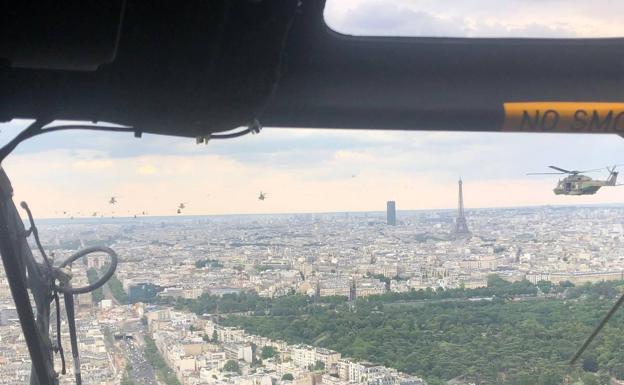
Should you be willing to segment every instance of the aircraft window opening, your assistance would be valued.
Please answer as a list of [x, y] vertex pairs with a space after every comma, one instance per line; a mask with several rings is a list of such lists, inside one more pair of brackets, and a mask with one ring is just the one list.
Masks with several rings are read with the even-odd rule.
[[[487, 337], [488, 333], [485, 329], [473, 336], [461, 328], [442, 329], [439, 335], [429, 332], [428, 320], [422, 319], [412, 325], [409, 320], [421, 317], [405, 302], [416, 301], [418, 312], [442, 310], [437, 301], [448, 302], [449, 309], [461, 308], [462, 316], [482, 307], [495, 309], [507, 306], [566, 306], [562, 297], [575, 290], [587, 290], [580, 284], [571, 289], [559, 284], [540, 282], [549, 277], [548, 272], [534, 273], [528, 269], [520, 275], [516, 281], [507, 281], [501, 277], [509, 277], [509, 269], [519, 269], [531, 265], [532, 269], [550, 268], [548, 259], [552, 259], [553, 249], [562, 251], [551, 264], [555, 266], [574, 266], [572, 250], [590, 253], [590, 249], [584, 250], [575, 243], [573, 229], [584, 229], [586, 219], [597, 215], [600, 223], [600, 211], [588, 208], [551, 207], [543, 204], [531, 207], [493, 208], [473, 209], [475, 200], [482, 199], [477, 195], [495, 193], [491, 196], [498, 198], [524, 199], [534, 196], [538, 205], [546, 196], [552, 196], [552, 202], [563, 202], [556, 195], [572, 195], [565, 200], [578, 199], [575, 195], [590, 195], [596, 192], [596, 185], [610, 186], [604, 177], [598, 176], [589, 180], [591, 184], [585, 185], [590, 172], [605, 173], [605, 167], [597, 169], [569, 168], [568, 163], [560, 163], [564, 168], [557, 166], [544, 166], [543, 160], [532, 158], [543, 156], [539, 150], [544, 144], [531, 141], [530, 137], [553, 141], [546, 148], [564, 148], [572, 153], [582, 153], [585, 157], [593, 155], [585, 142], [573, 137], [527, 135], [489, 134], [463, 133], [467, 137], [473, 136], [487, 142], [487, 147], [474, 146], [479, 150], [468, 156], [475, 157], [476, 167], [470, 166], [463, 160], [451, 165], [455, 169], [445, 174], [436, 173], [435, 180], [422, 175], [415, 177], [421, 171], [408, 170], [405, 178], [396, 176], [397, 163], [393, 159], [378, 170], [391, 174], [388, 178], [383, 174], [366, 175], [378, 166], [376, 162], [371, 162], [371, 156], [364, 151], [341, 149], [320, 156], [330, 156], [330, 167], [324, 167], [325, 172], [339, 172], [338, 176], [331, 175], [330, 182], [333, 188], [327, 191], [329, 196], [350, 192], [339, 204], [343, 206], [370, 198], [374, 205], [391, 193], [395, 195], [396, 201], [383, 201], [383, 212], [366, 212], [348, 211], [325, 214], [265, 214], [246, 216], [214, 216], [209, 211], [231, 203], [231, 197], [239, 193], [228, 182], [226, 191], [218, 205], [198, 207], [215, 197], [215, 191], [202, 191], [201, 196], [190, 197], [186, 196], [192, 185], [199, 184], [193, 177], [191, 184], [168, 189], [164, 200], [172, 200], [165, 205], [167, 217], [151, 217], [148, 213], [162, 203], [155, 200], [152, 207], [146, 206], [132, 212], [127, 217], [113, 218], [113, 212], [120, 213], [121, 207], [130, 208], [127, 202], [133, 197], [126, 191], [107, 189], [97, 200], [95, 207], [88, 203], [68, 201], [81, 205], [81, 216], [72, 217], [78, 211], [57, 213], [60, 218], [46, 222], [39, 241], [39, 222], [31, 221], [31, 231], [24, 233], [34, 236], [37, 248], [50, 246], [51, 250], [68, 249], [68, 253], [81, 248], [80, 244], [65, 245], [68, 239], [76, 234], [86, 234], [85, 243], [90, 239], [108, 239], [123, 258], [123, 263], [97, 305], [77, 304], [77, 330], [81, 327], [80, 322], [102, 314], [123, 317], [124, 321], [119, 321], [110, 328], [114, 346], [123, 350], [123, 354], [132, 362], [127, 375], [136, 378], [144, 374], [145, 366], [141, 348], [132, 348], [142, 340], [132, 333], [141, 333], [147, 338], [162, 338], [161, 334], [149, 330], [142, 322], [171, 322], [171, 326], [164, 329], [181, 333], [188, 337], [178, 336], [176, 341], [170, 341], [166, 344], [184, 344], [187, 337], [195, 343], [206, 344], [215, 349], [230, 348], [219, 341], [219, 333], [225, 333], [229, 327], [241, 327], [239, 323], [228, 325], [236, 318], [250, 328], [247, 334], [260, 338], [263, 334], [253, 325], [257, 322], [262, 322], [262, 327], [271, 328], [276, 335], [281, 335], [284, 330], [273, 330], [276, 324], [285, 330], [290, 330], [290, 325], [280, 323], [285, 314], [301, 320], [295, 324], [306, 323], [319, 315], [325, 320], [322, 326], [336, 318], [349, 325], [349, 317], [357, 316], [363, 324], [392, 314], [405, 306], [406, 313], [400, 313], [395, 321], [388, 319], [383, 322], [394, 325], [385, 329], [384, 339], [392, 340], [400, 334], [393, 333], [393, 328], [402, 328], [404, 333], [412, 333], [412, 339], [425, 334], [432, 338], [446, 338], [447, 334], [461, 331], [467, 343]], [[287, 181], [272, 184], [267, 191], [267, 184], [253, 186], [251, 192], [242, 184], [236, 188], [245, 190], [245, 194], [238, 195], [236, 202], [246, 201], [260, 211], [265, 207], [293, 197], [297, 204], [304, 205], [314, 198], [309, 187], [302, 191], [298, 185]], [[349, 138], [348, 142], [364, 140], [368, 149], [373, 148], [373, 152], [387, 157], [387, 147], [411, 155], [415, 152], [408, 139], [416, 137], [428, 144], [432, 137], [436, 141], [450, 139], [452, 144], [458, 139], [446, 135], [423, 133], [382, 133], [381, 138], [393, 144], [384, 143], [381, 149], [375, 151], [366, 134], [377, 140], [378, 133], [344, 131], [330, 134]], [[495, 157], [506, 164], [500, 167], [498, 178], [508, 178], [510, 173], [520, 180], [493, 185], [488, 183], [481, 187], [470, 179], [492, 171], [483, 166]], [[143, 163], [129, 167], [121, 163], [130, 172], [126, 178], [135, 181], [146, 180], [146, 186], [152, 186], [149, 182], [159, 168], [177, 158], [177, 156], [163, 158], [158, 164], [148, 167]], [[437, 194], [444, 197], [444, 204], [452, 206], [452, 210], [397, 210], [397, 204], [411, 199], [414, 205], [437, 199]], [[543, 179], [520, 179], [529, 167], [525, 164], [518, 166], [515, 160], [519, 158], [526, 159], [534, 167], [548, 167], [543, 174], [549, 174]], [[583, 341], [591, 341], [598, 332], [590, 334], [592, 327], [600, 322], [597, 317], [587, 328], [576, 332], [575, 342], [580, 346]], [[319, 326], [319, 330], [328, 335], [327, 344], [340, 338], [331, 330], [347, 335], [349, 329], [342, 330], [340, 325], [329, 325], [327, 330]], [[603, 222], [614, 225], [614, 229], [602, 227], [600, 232], [617, 238], [619, 231], [612, 213]], [[419, 376], [421, 372], [393, 363], [387, 366], [388, 372], [396, 369], [404, 375]], [[520, 290], [508, 299], [495, 300], [491, 293], [497, 286], [504, 293], [508, 290]], [[216, 339], [212, 329], [206, 332], [203, 328], [211, 318], [223, 323], [224, 329], [219, 326]], [[92, 267], [73, 264], [79, 275], [91, 268], [100, 270], [98, 261], [91, 261]], [[422, 157], [409, 158], [406, 162], [401, 154], [400, 163], [423, 167]], [[448, 183], [449, 174], [460, 168], [469, 175], [462, 175], [461, 182], [454, 178]], [[421, 289], [410, 290], [407, 278], [398, 274], [410, 274]], [[311, 372], [334, 369], [321, 369], [322, 365], [313, 362], [302, 369]], [[238, 363], [241, 376], [245, 376], [252, 363], [244, 361]], [[277, 130], [265, 130], [260, 138], [245, 138], [241, 140], [264, 140], [265, 135], [282, 134]], [[600, 316], [618, 292], [609, 291], [609, 300], [602, 301]], [[445, 250], [436, 257], [450, 268], [441, 268], [431, 257], [436, 250]], [[70, 345], [71, 339], [64, 339], [62, 344], [57, 341], [54, 346], [55, 351], [63, 352], [62, 348]], [[126, 294], [125, 300], [118, 299], [113, 303], [115, 296], [111, 287], [116, 280], [118, 295]], [[488, 279], [462, 277], [458, 272], [475, 273], [479, 278], [488, 273]], [[273, 353], [267, 351], [263, 360], [268, 365], [275, 363]], [[216, 177], [211, 179], [206, 189], [213, 189], [222, 182]], [[584, 343], [575, 359], [581, 354], [593, 357], [593, 350], [582, 352], [589, 345]], [[567, 365], [573, 353], [570, 349], [569, 355], [558, 361], [556, 365]], [[86, 348], [81, 347], [81, 354], [87, 363], [92, 357]], [[498, 143], [491, 143], [494, 139], [513, 144], [511, 148], [501, 148]], [[528, 183], [536, 183], [536, 187], [527, 194], [521, 189]], [[6, 160], [6, 164], [20, 157], [22, 153], [18, 150]], [[175, 174], [162, 177], [179, 181], [187, 177]], [[374, 192], [376, 188], [387, 188], [380, 180], [386, 180], [391, 187], [379, 193]], [[427, 190], [436, 188], [435, 183], [441, 183], [444, 187], [431, 195]], [[457, 155], [449, 152], [437, 161], [443, 162]], [[535, 246], [549, 255], [545, 258], [537, 257]], [[617, 173], [616, 164], [606, 169], [614, 178]], [[410, 184], [418, 179], [418, 194], [410, 189]], [[527, 322], [523, 315], [516, 319], [531, 328], [537, 327]], [[212, 280], [209, 285], [197, 284], [198, 278]], [[605, 188], [599, 194], [612, 194], [616, 188]], [[238, 286], [226, 287], [230, 285], [240, 285], [244, 287], [253, 287], [253, 291], [242, 291]], [[139, 193], [142, 201], [152, 192], [146, 190]], [[336, 349], [340, 347], [322, 343], [317, 347]], [[154, 350], [166, 355], [161, 342], [161, 351], [154, 341]], [[307, 343], [314, 343], [320, 336], [311, 334], [314, 340], [302, 340]], [[494, 345], [480, 340], [484, 348], [491, 349]], [[78, 154], [76, 165], [82, 167], [82, 155]], [[52, 316], [50, 323], [54, 332], [54, 310], [50, 308]], [[89, 165], [98, 167], [102, 165], [99, 158]], [[186, 156], [183, 163], [192, 163], [197, 160]], [[568, 308], [559, 308], [558, 315], [567, 314]], [[27, 150], [31, 143], [20, 145], [20, 151]], [[173, 147], [173, 139], [167, 139], [166, 148]], [[590, 285], [588, 291], [600, 287], [601, 283]], [[148, 314], [145, 321], [138, 319], [144, 311]], [[179, 143], [188, 144], [192, 139], [180, 139]], [[586, 151], [576, 152], [579, 142]], [[54, 287], [60, 291], [67, 287], [58, 284]], [[461, 287], [467, 283], [475, 284], [473, 288]], [[560, 291], [549, 293], [549, 287], [554, 287]], [[213, 167], [211, 171], [218, 175], [219, 167]], [[59, 302], [59, 295], [51, 297], [55, 303]], [[210, 151], [219, 149], [217, 145], [208, 147]], [[464, 208], [464, 192], [469, 206]], [[231, 370], [237, 374], [235, 365], [230, 363]], [[335, 179], [339, 179], [339, 189], [335, 188]], [[78, 333], [80, 341], [88, 335]], [[442, 319], [449, 319], [449, 314], [441, 314]], [[506, 264], [504, 269], [497, 268], [499, 263]], [[571, 270], [568, 276], [574, 278], [575, 270]], [[306, 175], [297, 167], [297, 175]], [[97, 172], [90, 177], [101, 177], [101, 173]], [[428, 183], [427, 188], [421, 188], [424, 180]], [[65, 356], [61, 355], [61, 371]], [[145, 328], [133, 331], [140, 324]], [[95, 371], [94, 367], [88, 364], [89, 371]], [[486, 151], [498, 151], [495, 156]], [[110, 162], [120, 162], [112, 156]], [[321, 201], [326, 205], [327, 198], [323, 197]], [[103, 218], [102, 212], [112, 215]], [[609, 154], [608, 158], [613, 158], [618, 154]], [[579, 246], [584, 238], [579, 235]], [[56, 336], [67, 333], [56, 331]], [[571, 141], [564, 146], [560, 145], [567, 140]], [[56, 321], [57, 328], [64, 323]], [[125, 318], [134, 319], [126, 324]], [[59, 223], [59, 230], [55, 229], [55, 223]], [[463, 322], [456, 317], [454, 323]], [[68, 360], [68, 373], [72, 366]], [[605, 153], [606, 145], [599, 150]], [[120, 342], [131, 339], [137, 342]], [[202, 146], [198, 146], [201, 151], [207, 150]], [[527, 158], [527, 152], [535, 155]], [[560, 180], [556, 185], [552, 185], [556, 179]], [[375, 307], [383, 306], [383, 312]], [[303, 137], [307, 138], [308, 133], [304, 131]], [[492, 204], [483, 200], [483, 205]], [[431, 372], [422, 372], [431, 377]], [[221, 338], [232, 338], [223, 334]], [[432, 266], [423, 268], [424, 263]], [[151, 140], [147, 135], [143, 140]], [[289, 141], [283, 146], [291, 146]], [[340, 343], [350, 345], [349, 341]], [[620, 232], [624, 238], [624, 229]], [[506, 333], [512, 333], [511, 327]], [[373, 335], [366, 338], [378, 338]], [[409, 349], [418, 349], [415, 345]], [[508, 167], [515, 167], [511, 172]], [[221, 372], [214, 372], [218, 377]], [[396, 178], [402, 182], [392, 181]], [[378, 274], [373, 273], [382, 268]], [[27, 205], [23, 207], [28, 212]], [[111, 234], [108, 229], [114, 229]]]

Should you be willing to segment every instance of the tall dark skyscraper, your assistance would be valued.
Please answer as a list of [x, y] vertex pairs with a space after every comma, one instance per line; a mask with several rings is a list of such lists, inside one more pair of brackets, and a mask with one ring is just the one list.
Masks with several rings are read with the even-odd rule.
[[387, 204], [387, 224], [393, 226], [397, 225], [396, 224], [396, 206], [395, 201], [388, 201]]
[[458, 238], [468, 237], [470, 235], [470, 231], [469, 231], [464, 213], [463, 192], [462, 185], [462, 181], [463, 180], [459, 179], [459, 186], [458, 209], [458, 214], [456, 219], [454, 235]]

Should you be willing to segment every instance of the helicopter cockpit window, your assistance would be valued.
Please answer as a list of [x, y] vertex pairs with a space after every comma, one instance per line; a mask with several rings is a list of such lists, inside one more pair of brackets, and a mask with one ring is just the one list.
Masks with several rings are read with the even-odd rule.
[[579, 0], [558, 0], [540, 1], [518, 0], [475, 0], [471, 1], [459, 0], [393, 0], [389, 1], [355, 0], [328, 0], [325, 9], [325, 20], [329, 27], [338, 32], [349, 35], [443, 37], [494, 38], [612, 38], [624, 36], [624, 25], [620, 22], [624, 11], [624, 3], [608, 0], [587, 1]]

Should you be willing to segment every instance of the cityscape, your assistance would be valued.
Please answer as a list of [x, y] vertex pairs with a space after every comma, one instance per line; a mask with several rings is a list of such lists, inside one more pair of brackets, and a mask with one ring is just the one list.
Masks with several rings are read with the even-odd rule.
[[[101, 290], [76, 296], [76, 323], [84, 384], [190, 385], [213, 384], [254, 385], [292, 384], [297, 385], [425, 385], [428, 381], [420, 375], [406, 373], [373, 360], [354, 359], [330, 349], [256, 335], [227, 322], [229, 312], [243, 318], [250, 312], [231, 311], [217, 306], [214, 312], [198, 314], [181, 305], [208, 298], [224, 298], [252, 293], [259, 298], [273, 299], [298, 295], [320, 303], [338, 298], [354, 305], [358, 300], [380, 296], [429, 290], [476, 289], [488, 286], [488, 279], [494, 275], [507, 282], [522, 282], [582, 285], [589, 282], [624, 280], [624, 206], [550, 206], [483, 209], [464, 209], [460, 179], [457, 210], [400, 211], [400, 202], [387, 201], [386, 211], [304, 214], [51, 219], [37, 221], [43, 247], [60, 260], [89, 245], [109, 245], [121, 257], [115, 275]], [[26, 383], [30, 375], [30, 359], [5, 275], [0, 278], [0, 384]], [[95, 254], [72, 266], [73, 285], [84, 285], [107, 266], [107, 256]], [[60, 375], [60, 384], [75, 384], [70, 356], [66, 347], [67, 375]], [[66, 321], [62, 321], [62, 345], [70, 346]]]

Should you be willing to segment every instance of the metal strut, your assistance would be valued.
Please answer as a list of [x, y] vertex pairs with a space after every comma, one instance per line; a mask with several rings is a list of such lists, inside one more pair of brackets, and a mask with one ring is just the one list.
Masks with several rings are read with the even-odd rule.
[[576, 353], [569, 363], [573, 366], [579, 358], [586, 349], [607, 323], [611, 317], [618, 309], [624, 302], [624, 294], [619, 297], [619, 298], [616, 302], [610, 309], [595, 329], [594, 329], [590, 335], [585, 341], [581, 347]]
[[[51, 345], [49, 338], [49, 329], [50, 297], [46, 298], [47, 291], [44, 287], [49, 286], [51, 277], [46, 276], [37, 266], [33, 266], [34, 258], [26, 240], [26, 231], [12, 199], [13, 191], [10, 181], [3, 169], [0, 166], [0, 251], [6, 275], [15, 304], [32, 362], [31, 377], [31, 385], [57, 385], [58, 381], [54, 368]], [[35, 319], [27, 289], [30, 285], [37, 308], [37, 319]]]
[[[26, 230], [12, 199], [13, 193], [9, 178], [0, 165], [0, 253], [32, 362], [31, 377], [31, 385], [58, 385], [58, 375], [54, 370], [53, 352], [61, 353], [62, 373], [65, 374], [65, 361], [60, 336], [60, 308], [59, 293], [63, 293], [71, 343], [76, 385], [82, 384], [75, 322], [73, 296], [77, 294], [88, 293], [104, 285], [113, 274], [117, 265], [117, 255], [111, 248], [97, 246], [80, 250], [56, 266], [50, 261], [41, 244], [32, 214], [26, 203], [22, 202], [21, 206], [27, 213], [31, 228]], [[73, 262], [94, 252], [104, 252], [110, 256], [111, 262], [107, 271], [95, 282], [85, 287], [75, 288], [71, 286], [71, 274], [65, 269]], [[56, 332], [57, 342], [55, 347], [49, 338], [50, 315], [50, 303], [55, 302], [57, 322]], [[26, 238], [32, 234], [43, 259], [42, 263], [36, 262]], [[36, 308], [36, 319], [27, 289], [30, 289]]]

